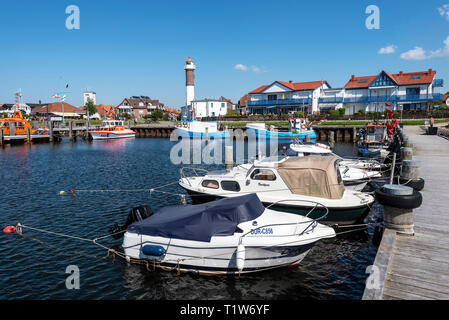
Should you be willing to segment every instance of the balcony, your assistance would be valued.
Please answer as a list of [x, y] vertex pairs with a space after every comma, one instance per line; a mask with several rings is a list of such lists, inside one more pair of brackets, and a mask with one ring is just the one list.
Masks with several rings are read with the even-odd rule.
[[435, 79], [433, 82], [433, 87], [443, 87], [444, 83], [443, 79]]
[[354, 97], [344, 98], [343, 103], [374, 103], [397, 102], [401, 103], [408, 102], [416, 102], [425, 101], [442, 100], [442, 94], [438, 93], [434, 93], [432, 94], [406, 95], [381, 96], [375, 96], [367, 97], [369, 96], [361, 97]]
[[324, 98], [319, 98], [319, 103], [342, 103], [343, 101], [343, 97], [328, 97]]
[[288, 99], [268, 100], [261, 100], [247, 101], [248, 108], [249, 107], [261, 106], [259, 107], [267, 106], [272, 106], [293, 105], [300, 105], [313, 103], [311, 98], [305, 98], [303, 99]]

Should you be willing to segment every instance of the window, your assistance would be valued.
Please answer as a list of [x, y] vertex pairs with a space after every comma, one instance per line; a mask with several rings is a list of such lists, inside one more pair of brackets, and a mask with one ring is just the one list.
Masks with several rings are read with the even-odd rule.
[[221, 184], [221, 186], [223, 190], [236, 192], [240, 191], [240, 185], [235, 181], [222, 181]]
[[202, 182], [202, 186], [206, 188], [216, 189], [220, 188], [219, 187], [218, 181], [214, 180], [205, 180]]
[[272, 172], [274, 171], [261, 169], [257, 169], [253, 171], [251, 175], [251, 179], [256, 180], [275, 181], [276, 179], [276, 175]]
[[365, 79], [360, 79], [358, 83], [360, 84], [364, 83], [367, 83], [369, 80], [369, 78], [363, 78]]
[[268, 95], [268, 100], [277, 100], [277, 95]]
[[225, 108], [225, 103], [222, 103], [221, 107], [222, 105], [222, 108]]
[[411, 80], [414, 80], [421, 79], [422, 76], [420, 75], [412, 75], [411, 78]]

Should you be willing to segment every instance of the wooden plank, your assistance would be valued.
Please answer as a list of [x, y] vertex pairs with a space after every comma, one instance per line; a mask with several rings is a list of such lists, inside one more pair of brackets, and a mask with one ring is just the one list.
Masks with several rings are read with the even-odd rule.
[[384, 290], [384, 294], [390, 297], [394, 300], [432, 300], [431, 298], [424, 296], [419, 295], [415, 293], [404, 291], [395, 287], [389, 286], [387, 285]]
[[393, 280], [388, 278], [387, 283], [387, 287], [393, 289], [398, 290], [404, 292], [412, 293], [416, 295], [430, 299], [440, 299], [444, 300], [449, 298], [449, 295], [447, 294], [436, 291], [434, 289], [430, 289], [424, 288], [406, 283], [403, 281], [397, 281], [398, 279]]

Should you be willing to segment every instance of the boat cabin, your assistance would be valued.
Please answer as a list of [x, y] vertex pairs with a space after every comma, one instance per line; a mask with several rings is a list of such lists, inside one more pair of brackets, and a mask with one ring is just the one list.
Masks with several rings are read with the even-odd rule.
[[367, 126], [365, 140], [366, 143], [382, 143], [386, 140], [387, 136], [387, 126], [382, 124], [368, 124]]
[[289, 131], [294, 133], [301, 132], [307, 130], [309, 130], [307, 120], [304, 118], [291, 118], [287, 121], [289, 121]]
[[25, 135], [28, 127], [29, 129], [30, 127], [30, 133], [33, 134], [37, 131], [31, 128], [31, 126], [26, 119], [25, 119], [20, 111], [15, 111], [13, 117], [0, 118], [0, 128], [3, 132], [4, 135], [9, 135], [11, 134], [10, 130], [10, 126], [11, 126], [15, 127], [14, 131], [16, 135]]

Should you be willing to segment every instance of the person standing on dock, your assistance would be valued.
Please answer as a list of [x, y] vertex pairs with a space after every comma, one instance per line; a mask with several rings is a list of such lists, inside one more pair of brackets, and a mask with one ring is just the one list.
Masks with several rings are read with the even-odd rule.
[[433, 127], [434, 125], [434, 120], [433, 116], [431, 116], [430, 121], [430, 127]]

